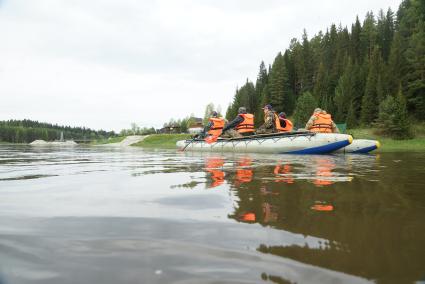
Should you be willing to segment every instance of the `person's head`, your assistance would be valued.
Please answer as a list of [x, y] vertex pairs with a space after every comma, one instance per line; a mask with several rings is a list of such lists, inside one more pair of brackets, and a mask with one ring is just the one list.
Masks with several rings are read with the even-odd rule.
[[272, 110], [272, 106], [270, 104], [266, 104], [268, 105], [265, 105], [263, 109], [265, 113], [266, 112], [271, 111]]
[[322, 112], [322, 109], [320, 108], [316, 108], [313, 113], [318, 113]]
[[238, 112], [238, 114], [246, 114], [247, 112], [246, 108], [244, 107], [239, 107]]
[[218, 113], [215, 111], [214, 110], [211, 114], [211, 116], [215, 118], [218, 117]]
[[287, 119], [286, 118], [286, 113], [285, 112], [281, 112], [280, 114], [279, 112], [279, 118]]

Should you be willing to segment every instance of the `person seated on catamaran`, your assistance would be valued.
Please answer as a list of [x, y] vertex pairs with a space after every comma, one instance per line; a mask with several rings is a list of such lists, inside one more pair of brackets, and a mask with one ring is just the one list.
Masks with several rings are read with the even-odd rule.
[[235, 119], [230, 122], [223, 128], [222, 135], [223, 137], [240, 138], [244, 136], [254, 135], [254, 115], [252, 114], [247, 113], [247, 111], [245, 107], [240, 107], [238, 110], [238, 114]]
[[313, 132], [324, 133], [339, 133], [339, 131], [336, 125], [333, 121], [331, 115], [326, 112], [326, 111], [319, 108], [316, 108], [313, 113], [306, 125], [305, 129], [306, 129]]
[[208, 123], [200, 134], [199, 137], [204, 138], [208, 135], [216, 136], [220, 136], [224, 127], [225, 122], [224, 118], [218, 116], [218, 113], [215, 111], [213, 111], [210, 118]]
[[285, 112], [281, 112], [280, 114], [279, 112], [278, 119], [280, 121], [278, 121], [280, 125], [278, 126], [276, 126], [280, 133], [281, 132], [289, 132], [293, 130], [293, 124], [290, 120], [286, 118], [286, 114]]
[[261, 134], [274, 133], [278, 132], [276, 125], [277, 116], [275, 112], [270, 104], [268, 104], [263, 107], [264, 112], [264, 124], [259, 127], [256, 132], [256, 134]]

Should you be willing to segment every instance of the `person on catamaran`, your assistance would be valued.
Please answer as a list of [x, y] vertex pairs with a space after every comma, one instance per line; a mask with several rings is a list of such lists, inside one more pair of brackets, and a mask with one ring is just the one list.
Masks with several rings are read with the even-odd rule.
[[255, 132], [258, 134], [276, 133], [293, 131], [292, 130], [293, 126], [291, 121], [288, 119], [286, 119], [286, 114], [283, 112], [279, 114], [279, 117], [275, 112], [270, 104], [268, 104], [263, 108], [264, 110], [264, 119], [265, 121], [263, 125], [259, 127], [259, 129]]
[[289, 132], [293, 130], [293, 124], [288, 118], [287, 120], [286, 113], [284, 112], [280, 112], [282, 113], [279, 113], [278, 117], [280, 125], [280, 132]]
[[247, 111], [245, 107], [240, 107], [238, 110], [238, 114], [235, 119], [230, 122], [224, 127], [222, 132], [224, 137], [239, 138], [246, 136], [253, 135], [255, 130], [254, 125], [254, 115], [249, 113], [247, 113]]
[[276, 120], [277, 116], [275, 112], [270, 104], [268, 104], [263, 107], [264, 112], [264, 124], [259, 127], [256, 132], [257, 134], [261, 134], [274, 133], [278, 132], [276, 125]]
[[313, 132], [324, 133], [339, 133], [339, 131], [336, 125], [333, 121], [331, 115], [326, 112], [326, 111], [319, 108], [316, 108], [313, 113], [306, 125], [305, 129], [306, 129]]
[[215, 111], [213, 111], [210, 118], [208, 123], [205, 127], [203, 131], [200, 135], [200, 137], [205, 137], [208, 135], [216, 136], [220, 136], [222, 133], [223, 127], [224, 129], [225, 122], [224, 118], [218, 116], [218, 113]]

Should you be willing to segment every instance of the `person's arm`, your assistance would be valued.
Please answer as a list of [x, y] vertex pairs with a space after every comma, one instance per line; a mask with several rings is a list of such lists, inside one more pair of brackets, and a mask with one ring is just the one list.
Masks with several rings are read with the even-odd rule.
[[244, 120], [241, 116], [238, 115], [234, 120], [229, 123], [224, 127], [222, 132], [224, 133], [226, 131], [230, 129], [233, 129], [234, 128]]
[[313, 125], [315, 118], [315, 116], [314, 116], [310, 117], [310, 118], [305, 127], [305, 129], [309, 130]]
[[213, 122], [212, 121], [208, 121], [210, 122], [204, 127], [204, 132], [207, 133], [213, 126]]
[[340, 133], [338, 128], [334, 122], [332, 120], [332, 132], [335, 133]]

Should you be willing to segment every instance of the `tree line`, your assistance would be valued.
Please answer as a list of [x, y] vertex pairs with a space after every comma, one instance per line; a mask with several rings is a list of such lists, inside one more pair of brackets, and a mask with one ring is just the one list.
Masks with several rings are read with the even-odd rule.
[[106, 131], [102, 130], [96, 131], [89, 128], [81, 127], [60, 126], [56, 124], [44, 123], [31, 120], [8, 120], [6, 121], [0, 121], [0, 141], [15, 143], [29, 143], [35, 140], [41, 139], [42, 140], [51, 141], [60, 139], [61, 134], [63, 131], [64, 139], [71, 140], [84, 140], [105, 139], [116, 135], [114, 131]]
[[239, 106], [246, 106], [248, 111], [256, 115], [256, 123], [261, 123], [263, 117], [262, 106], [268, 102], [279, 112], [283, 111], [294, 118], [296, 126], [302, 127], [315, 107], [320, 107], [333, 114], [334, 120], [338, 123], [347, 123], [348, 127], [371, 126], [392, 127], [391, 134], [396, 127], [406, 128], [404, 132], [394, 135], [400, 138], [407, 137], [409, 121], [425, 121], [425, 0], [403, 0], [395, 14], [390, 8], [385, 12], [381, 9], [376, 17], [371, 11], [367, 13], [361, 24], [358, 16], [350, 28], [332, 24], [325, 32], [321, 31], [309, 39], [305, 30], [300, 40], [292, 39], [287, 49], [283, 53], [279, 52], [271, 65], [267, 66], [261, 62], [255, 83], [247, 80], [243, 86], [237, 88], [232, 102], [226, 111], [226, 119], [233, 119], [237, 114]]

